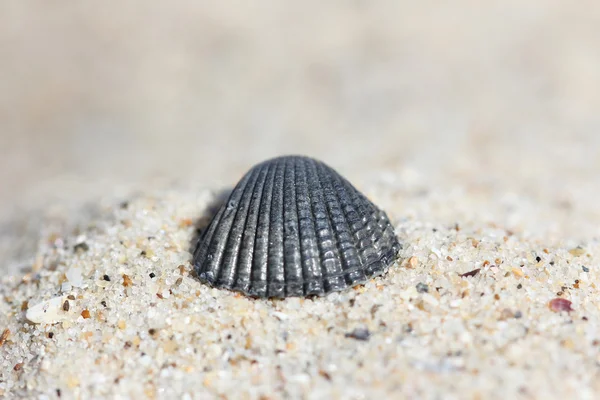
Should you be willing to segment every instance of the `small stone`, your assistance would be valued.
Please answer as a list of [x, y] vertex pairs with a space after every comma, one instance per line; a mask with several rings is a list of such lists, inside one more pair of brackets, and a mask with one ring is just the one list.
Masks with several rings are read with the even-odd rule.
[[148, 249], [140, 252], [140, 255], [147, 258], [150, 258], [154, 256], [154, 251], [150, 249]]
[[370, 333], [368, 329], [364, 328], [355, 328], [352, 332], [348, 333], [346, 333], [344, 337], [351, 338], [362, 341], [367, 341], [370, 337]]
[[163, 350], [167, 353], [174, 353], [175, 351], [178, 347], [177, 342], [174, 340], [167, 340], [167, 341], [163, 343]]
[[110, 278], [106, 273], [103, 277], [104, 280], [106, 281], [110, 281]]
[[8, 328], [3, 331], [2, 335], [0, 335], [0, 347], [5, 343], [10, 333], [10, 331]]
[[332, 380], [331, 375], [327, 372], [323, 370], [319, 370], [319, 375], [328, 381], [330, 381]]
[[462, 277], [473, 277], [477, 275], [480, 271], [480, 268], [478, 268], [471, 271], [461, 274], [459, 275]]
[[582, 266], [582, 270], [587, 273], [588, 272], [590, 271], [589, 268], [588, 268], [584, 266]]
[[123, 285], [124, 287], [128, 287], [133, 285], [133, 283], [131, 279], [128, 275], [124, 274], [122, 275], [123, 281]]
[[84, 282], [83, 281], [82, 272], [81, 274], [81, 269], [77, 267], [71, 267], [66, 271], [65, 276], [66, 278], [72, 286], [77, 287], [82, 287]]
[[14, 371], [20, 371], [22, 368], [24, 364], [25, 363], [17, 363], [13, 368]]
[[149, 274], [150, 278], [154, 278], [156, 276], [153, 272]]
[[63, 319], [65, 314], [63, 313], [62, 308], [65, 300], [63, 296], [58, 296], [39, 303], [29, 308], [26, 313], [26, 318], [33, 323], [53, 323], [58, 322]]
[[85, 252], [89, 250], [89, 246], [87, 243], [83, 242], [79, 243], [74, 246], [74, 252]]
[[566, 299], [562, 298], [556, 298], [552, 300], [551, 300], [548, 305], [550, 309], [554, 312], [559, 312], [563, 311], [570, 312], [574, 310], [571, 308], [572, 302]]
[[417, 267], [418, 263], [418, 258], [415, 256], [411, 256], [407, 261], [406, 267], [413, 269]]
[[64, 302], [62, 307], [63, 311], [69, 311], [70, 305], [69, 301], [67, 300], [65, 301]]
[[81, 312], [81, 316], [85, 319], [89, 319], [90, 318], [90, 314], [89, 310], [85, 309]]
[[521, 269], [517, 268], [512, 268], [512, 273], [517, 277], [523, 277], [524, 275], [523, 271]]
[[429, 288], [427, 284], [420, 282], [416, 285], [417, 292], [422, 293], [427, 293], [429, 292]]
[[508, 319], [515, 318], [515, 313], [513, 313], [510, 309], [506, 308], [502, 310], [499, 320], [506, 320]]
[[180, 228], [185, 228], [189, 227], [193, 225], [193, 220], [189, 218], [185, 218], [185, 219], [180, 220], [179, 225]]
[[576, 257], [577, 257], [581, 256], [585, 254], [585, 249], [580, 246], [577, 247], [572, 249], [571, 248], [568, 252], [572, 255]]

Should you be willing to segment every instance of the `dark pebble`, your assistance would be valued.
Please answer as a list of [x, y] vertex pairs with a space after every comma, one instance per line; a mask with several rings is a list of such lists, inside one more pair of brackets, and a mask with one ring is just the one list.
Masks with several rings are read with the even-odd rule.
[[89, 250], [89, 246], [84, 242], [80, 243], [79, 243], [74, 246], [74, 252], [78, 252], [79, 251], [84, 252]]
[[155, 276], [155, 274], [153, 273], [151, 273], [149, 274], [150, 278], [154, 278]]
[[589, 272], [589, 268], [588, 268], [584, 266], [582, 266], [582, 270], [585, 272]]
[[104, 280], [106, 281], [110, 281], [110, 277], [109, 276], [105, 274], [103, 277]]
[[471, 271], [461, 274], [459, 275], [462, 277], [472, 277], [476, 275], [480, 272], [480, 268], [478, 268]]
[[416, 288], [419, 293], [426, 293], [430, 290], [429, 289], [428, 285], [421, 282], [416, 285]]
[[70, 304], [68, 300], [64, 302], [62, 307], [64, 311], [69, 311], [70, 307]]
[[107, 307], [107, 305], [106, 301], [102, 300], [100, 304], [105, 307]]
[[518, 319], [522, 318], [523, 315], [521, 311], [516, 311], [514, 315], [514, 318]]
[[537, 256], [536, 259], [536, 260], [538, 263], [542, 260], [541, 257]]
[[345, 337], [350, 338], [351, 338], [362, 341], [366, 341], [370, 338], [370, 333], [368, 329], [364, 328], [357, 328], [352, 331], [353, 332], [347, 333], [346, 332]]
[[517, 287], [517, 289], [522, 289], [523, 285], [522, 287], [522, 284], [518, 284]]
[[380, 304], [376, 304], [372, 306], [370, 311], [372, 319], [373, 318], [374, 318], [376, 313], [378, 309], [382, 307]]

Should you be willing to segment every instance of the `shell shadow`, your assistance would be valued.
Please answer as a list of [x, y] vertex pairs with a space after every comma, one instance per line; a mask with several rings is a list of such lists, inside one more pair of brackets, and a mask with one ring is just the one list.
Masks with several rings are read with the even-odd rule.
[[201, 215], [194, 223], [195, 228], [189, 246], [188, 251], [193, 255], [200, 240], [204, 232], [208, 227], [210, 223], [221, 207], [227, 200], [232, 192], [233, 188], [226, 188], [228, 189], [223, 189], [217, 192], [203, 211]]

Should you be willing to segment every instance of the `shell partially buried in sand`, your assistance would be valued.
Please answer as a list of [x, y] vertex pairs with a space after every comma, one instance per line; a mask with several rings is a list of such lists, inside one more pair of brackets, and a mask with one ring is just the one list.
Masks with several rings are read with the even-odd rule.
[[334, 170], [321, 162], [307, 157], [287, 156], [266, 161], [255, 166], [242, 178], [201, 236], [194, 252], [193, 263], [198, 278], [207, 285], [238, 291], [253, 297], [277, 297], [322, 295], [341, 290], [363, 283], [372, 277], [383, 274], [394, 261], [401, 247], [387, 216]]

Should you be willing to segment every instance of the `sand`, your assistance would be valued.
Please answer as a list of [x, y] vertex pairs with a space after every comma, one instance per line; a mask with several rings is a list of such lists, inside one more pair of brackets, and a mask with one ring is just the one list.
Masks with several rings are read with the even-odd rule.
[[[0, 6], [0, 74], [14, 78], [0, 81], [0, 310], [0, 398], [260, 398], [593, 399], [600, 397], [600, 292], [600, 208], [600, 134], [599, 6], [554, 2], [484, 4], [328, 3], [305, 2], [285, 6], [273, 1], [263, 7], [146, 2], [143, 13], [137, 7], [63, 6], [9, 2]], [[219, 192], [230, 187], [252, 164], [272, 156], [292, 153], [316, 156], [333, 166], [387, 212], [404, 247], [387, 274], [352, 290], [314, 299], [257, 300], [202, 285], [193, 277], [190, 262], [195, 226]]]
[[[0, 326], [9, 331], [2, 346], [2, 393], [7, 396], [82, 398], [118, 397], [195, 398], [364, 398], [402, 396], [424, 398], [595, 398], [600, 390], [597, 375], [600, 311], [598, 307], [599, 240], [544, 242], [525, 230], [541, 222], [528, 206], [481, 203], [463, 211], [453, 205], [477, 197], [479, 189], [447, 192], [412, 190], [395, 183], [364, 185], [370, 197], [386, 204], [404, 248], [389, 273], [353, 290], [313, 299], [255, 300], [234, 293], [204, 286], [192, 276], [189, 250], [195, 229], [193, 225], [214, 196], [212, 191], [166, 190], [116, 202], [103, 217], [92, 220], [78, 234], [45, 234], [31, 271], [24, 275], [3, 278]], [[549, 304], [558, 297], [570, 301], [564, 309]], [[482, 222], [486, 212], [493, 217]]]

